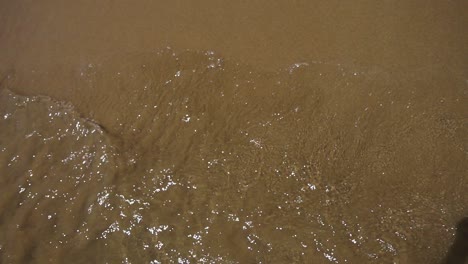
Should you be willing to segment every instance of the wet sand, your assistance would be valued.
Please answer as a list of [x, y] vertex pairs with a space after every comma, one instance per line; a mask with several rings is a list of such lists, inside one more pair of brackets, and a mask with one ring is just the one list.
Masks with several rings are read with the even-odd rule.
[[0, 1], [0, 263], [440, 263], [454, 239], [456, 222], [468, 215], [468, 181], [466, 156], [468, 73], [467, 4], [463, 1], [352, 2], [327, 1], [251, 2], [205, 1], [197, 3], [186, 1], [139, 1], [135, 3], [120, 1], [67, 1]]

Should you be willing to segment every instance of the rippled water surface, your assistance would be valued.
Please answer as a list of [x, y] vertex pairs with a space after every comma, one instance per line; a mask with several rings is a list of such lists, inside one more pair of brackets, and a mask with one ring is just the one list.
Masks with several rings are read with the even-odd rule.
[[[177, 48], [164, 47], [145, 50], [144, 46], [113, 52], [111, 56], [93, 57], [93, 52], [80, 50], [78, 55], [66, 49], [78, 43], [71, 41], [65, 45], [59, 33], [43, 35], [54, 43], [62, 43], [58, 51], [44, 46], [48, 59], [40, 53], [42, 40], [29, 36], [47, 28], [39, 24], [34, 30], [34, 3], [4, 4], [10, 11], [31, 13], [31, 21], [19, 22], [4, 12], [0, 19], [8, 22], [1, 32], [6, 41], [5, 62], [1, 65], [0, 102], [0, 263], [436, 263], [442, 259], [453, 238], [455, 221], [468, 213], [468, 186], [466, 152], [468, 85], [466, 67], [438, 64], [416, 67], [406, 64], [396, 68], [373, 64], [371, 55], [361, 64], [342, 59], [311, 58], [310, 53], [290, 63], [294, 56], [271, 61], [270, 67], [245, 59], [251, 53], [227, 48], [214, 39], [212, 44], [221, 52], [189, 46], [182, 48], [185, 38], [174, 41]], [[165, 41], [171, 42], [171, 34], [188, 37], [186, 30], [175, 34], [170, 30]], [[85, 5], [74, 12], [98, 12]], [[239, 13], [244, 3], [225, 8]], [[214, 37], [226, 28], [214, 25]], [[75, 30], [88, 33], [94, 30], [78, 26]], [[240, 23], [241, 37], [250, 36]], [[440, 55], [445, 58], [456, 53], [455, 49]], [[21, 37], [34, 39], [33, 44], [25, 44]], [[28, 55], [15, 56], [22, 46]], [[167, 9], [183, 12], [188, 6]], [[193, 23], [204, 23], [191, 13]], [[281, 47], [262, 47], [273, 52]], [[205, 44], [194, 37], [195, 46]], [[253, 28], [261, 28], [261, 23], [253, 22]], [[56, 57], [57, 53], [66, 53], [69, 57]], [[297, 33], [308, 31], [304, 28], [295, 28]], [[227, 15], [215, 13], [215, 20]], [[192, 24], [182, 20], [175, 25]], [[109, 12], [116, 12], [111, 2]], [[278, 12], [278, 19], [288, 23]], [[277, 9], [269, 6], [265, 12]]]

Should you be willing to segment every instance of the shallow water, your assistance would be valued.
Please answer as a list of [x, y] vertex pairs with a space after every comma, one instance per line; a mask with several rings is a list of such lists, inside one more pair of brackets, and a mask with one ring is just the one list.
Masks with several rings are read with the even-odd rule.
[[[408, 48], [398, 54], [398, 47], [383, 45], [387, 51], [359, 58], [362, 49], [347, 52], [327, 47], [324, 39], [316, 48], [317, 56], [305, 47], [298, 50], [281, 47], [281, 43], [293, 43], [290, 36], [277, 36], [264, 20], [274, 14], [278, 24], [297, 34], [309, 34], [307, 28], [295, 27], [302, 22], [308, 24], [328, 14], [326, 10], [344, 11], [332, 4], [320, 4], [310, 21], [298, 2], [285, 6], [285, 16], [279, 11], [283, 6], [270, 5], [261, 13], [262, 5], [237, 3], [224, 7], [212, 3], [195, 7], [182, 1], [160, 6], [156, 3], [127, 6], [119, 2], [92, 4], [85, 1], [75, 9], [50, 1], [45, 6], [61, 12], [55, 13], [33, 3], [6, 4], [1, 16], [4, 61], [1, 66], [0, 105], [0, 263], [436, 263], [442, 259], [453, 238], [455, 222], [468, 212], [468, 184], [466, 158], [467, 110], [467, 86], [466, 67], [455, 55], [467, 55], [455, 47], [463, 42], [455, 28], [447, 33], [455, 42], [440, 50], [438, 64], [426, 65], [435, 58], [412, 54], [414, 61], [407, 58]], [[235, 44], [255, 44], [258, 40], [246, 41], [250, 37], [274, 34], [275, 45], [251, 48], [266, 54], [255, 55], [248, 47], [226, 47], [218, 37], [235, 25], [211, 24], [207, 30], [205, 20], [228, 21], [228, 14], [237, 18], [244, 14], [252, 29], [240, 22], [238, 39], [228, 35]], [[324, 30], [311, 28], [320, 36], [330, 29], [340, 39], [347, 37], [362, 43], [373, 42], [357, 37], [370, 36], [374, 25], [350, 35], [334, 26], [348, 22], [364, 24], [366, 16], [325, 20]], [[151, 30], [165, 34], [166, 40], [141, 29], [127, 36], [105, 22], [121, 14], [138, 14], [137, 18], [121, 19], [135, 28], [156, 21]], [[99, 32], [127, 42], [103, 44]], [[408, 43], [423, 41], [425, 34], [404, 36]], [[163, 17], [151, 18], [148, 9], [168, 11]], [[364, 15], [373, 4], [361, 3], [358, 14]], [[423, 49], [434, 51], [439, 42], [423, 44]], [[211, 40], [199, 40], [209, 28], [213, 31]], [[381, 7], [387, 10], [411, 12], [411, 8]], [[26, 21], [18, 21], [12, 14], [28, 14]], [[400, 25], [398, 18], [381, 18], [391, 24]], [[164, 19], [171, 16], [183, 19], [170, 24]], [[433, 4], [421, 11], [431, 15]], [[86, 20], [73, 20], [80, 17], [85, 13], [89, 16]], [[72, 41], [70, 27], [78, 39]], [[442, 16], [441, 21], [458, 22]], [[102, 11], [106, 16], [93, 17]]]

